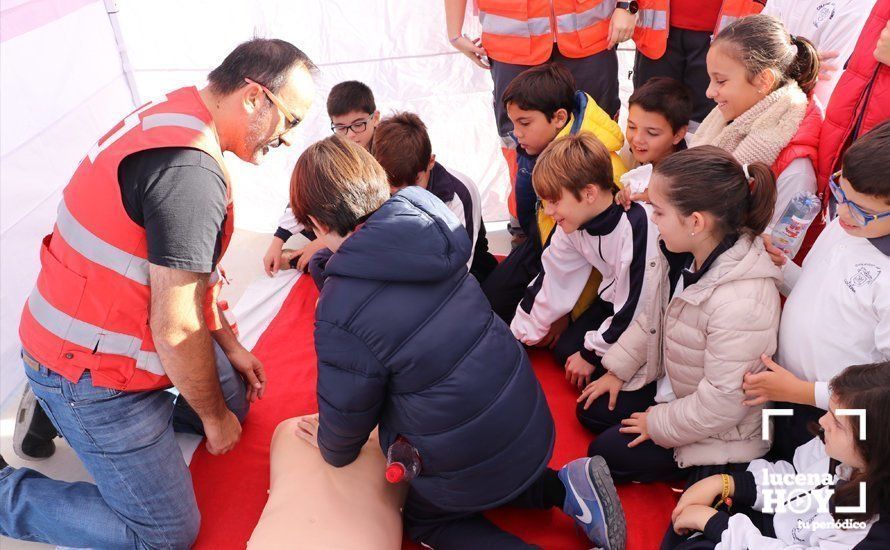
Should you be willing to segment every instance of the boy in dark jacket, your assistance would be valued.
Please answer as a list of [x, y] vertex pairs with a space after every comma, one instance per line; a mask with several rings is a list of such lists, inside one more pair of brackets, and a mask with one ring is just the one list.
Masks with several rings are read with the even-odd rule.
[[352, 463], [376, 425], [383, 451], [401, 436], [418, 451], [422, 470], [411, 482], [405, 509], [406, 528], [410, 538], [436, 548], [526, 548], [525, 543], [485, 520], [481, 512], [508, 503], [541, 508], [559, 506], [574, 516], [598, 547], [624, 547], [624, 518], [604, 462], [598, 458], [576, 460], [557, 472], [546, 467], [553, 449], [554, 427], [546, 400], [524, 351], [501, 320], [496, 317], [466, 266], [471, 248], [470, 239], [453, 214], [429, 192], [413, 185], [390, 197], [386, 173], [367, 152], [335, 136], [312, 145], [298, 160], [292, 179], [291, 204], [298, 220], [313, 228], [331, 252], [324, 263], [321, 254], [314, 256], [311, 268], [321, 291], [316, 313], [315, 345], [318, 358], [318, 424], [304, 424], [305, 438], [316, 444], [327, 462], [338, 467]]

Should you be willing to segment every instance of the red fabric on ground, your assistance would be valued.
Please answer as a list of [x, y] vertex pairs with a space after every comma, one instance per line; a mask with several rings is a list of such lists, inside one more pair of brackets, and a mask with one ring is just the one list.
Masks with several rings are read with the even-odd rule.
[[[255, 404], [246, 420], [240, 442], [233, 452], [217, 457], [210, 455], [202, 443], [195, 453], [190, 466], [202, 520], [201, 530], [195, 548], [244, 548], [266, 502], [269, 483], [269, 449], [273, 432], [278, 423], [288, 418], [316, 412], [316, 361], [312, 336], [315, 304], [318, 294], [310, 278], [301, 277], [282, 306], [281, 310], [252, 350], [265, 366], [268, 379], [268, 389], [263, 400]], [[557, 439], [551, 466], [557, 468], [568, 461], [584, 455], [592, 436], [578, 424], [574, 414], [576, 391], [565, 381], [562, 369], [557, 367], [549, 353], [533, 349], [531, 356], [533, 365], [546, 393], [557, 427]], [[666, 484], [621, 486], [619, 492], [628, 522], [628, 550], [645, 550], [657, 548], [668, 525], [669, 513], [677, 499]], [[529, 542], [547, 549], [582, 549], [590, 547], [590, 543], [575, 531], [573, 521], [558, 510], [543, 511], [502, 508], [488, 514], [494, 522]], [[421, 546], [406, 542], [404, 548], [413, 549]]]

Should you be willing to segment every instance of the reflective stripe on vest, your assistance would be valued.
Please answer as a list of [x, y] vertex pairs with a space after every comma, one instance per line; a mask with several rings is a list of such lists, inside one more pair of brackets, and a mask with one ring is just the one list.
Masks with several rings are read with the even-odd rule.
[[638, 11], [638, 18], [636, 26], [657, 31], [662, 31], [668, 29], [668, 13], [662, 10], [646, 9]]
[[142, 120], [142, 126], [143, 130], [148, 130], [159, 127], [170, 126], [182, 127], [192, 129], [196, 131], [203, 132], [208, 129], [207, 125], [196, 116], [179, 113], [160, 113], [146, 116]]
[[559, 33], [565, 33], [576, 32], [601, 22], [610, 18], [615, 8], [613, 3], [605, 1], [590, 9], [579, 13], [570, 13], [557, 16], [557, 27]]
[[149, 285], [149, 260], [128, 253], [108, 243], [91, 232], [76, 220], [69, 210], [63, 199], [60, 203], [58, 211], [57, 225], [59, 234], [70, 247], [92, 262], [103, 266], [141, 285]]
[[499, 35], [516, 36], [527, 38], [534, 36], [546, 35], [551, 33], [550, 21], [549, 17], [545, 17], [531, 18], [526, 21], [488, 13], [480, 12], [479, 16], [483, 33]]
[[94, 349], [99, 353], [126, 356], [135, 360], [136, 368], [160, 376], [166, 375], [157, 353], [140, 349], [142, 345], [142, 340], [134, 336], [109, 331], [70, 316], [50, 304], [42, 295], [36, 286], [28, 299], [28, 308], [33, 318], [46, 330], [62, 340], [68, 341], [88, 349]]

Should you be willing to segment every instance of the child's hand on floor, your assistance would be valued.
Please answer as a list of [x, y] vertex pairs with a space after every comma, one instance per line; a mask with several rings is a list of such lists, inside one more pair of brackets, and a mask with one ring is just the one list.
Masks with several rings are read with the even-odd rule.
[[800, 380], [793, 374], [776, 363], [765, 354], [760, 357], [768, 369], [757, 373], [744, 373], [742, 390], [743, 388], [746, 398], [742, 404], [749, 406], [754, 406], [762, 404], [768, 401], [779, 401], [815, 405], [815, 391], [813, 383]]
[[566, 315], [559, 319], [552, 324], [547, 334], [534, 346], [537, 347], [545, 347], [549, 349], [553, 349], [562, 333], [567, 329], [570, 319], [570, 315]]
[[283, 240], [274, 236], [263, 258], [263, 266], [267, 276], [271, 277], [278, 272], [281, 266], [282, 249], [285, 244]]
[[[718, 474], [707, 477], [697, 482], [685, 490], [673, 511], [671, 515], [671, 521], [676, 524], [677, 519], [686, 508], [694, 505], [711, 506], [714, 502], [723, 492], [723, 483], [722, 476]], [[734, 494], [734, 485], [730, 477], [730, 495]]]
[[686, 507], [673, 523], [673, 528], [676, 533], [681, 536], [694, 532], [700, 532], [704, 530], [707, 523], [717, 512], [717, 510], [708, 506], [695, 504]]
[[633, 434], [639, 434], [636, 438], [627, 445], [630, 449], [650, 439], [648, 432], [647, 420], [649, 409], [647, 411], [634, 413], [628, 418], [621, 421], [622, 426], [618, 431], [622, 433]]
[[572, 385], [576, 386], [579, 390], [585, 387], [589, 382], [594, 370], [594, 366], [581, 357], [580, 351], [569, 357], [565, 364], [566, 378]]
[[599, 397], [607, 393], [609, 394], [608, 410], [613, 411], [617, 401], [617, 397], [624, 383], [623, 381], [611, 373], [607, 373], [598, 379], [592, 382], [583, 390], [581, 395], [577, 400], [578, 403], [585, 402], [583, 409], [588, 409], [593, 402]]
[[295, 434], [309, 443], [316, 448], [318, 448], [317, 435], [319, 424], [319, 415], [317, 414], [305, 416], [299, 419], [295, 433]]

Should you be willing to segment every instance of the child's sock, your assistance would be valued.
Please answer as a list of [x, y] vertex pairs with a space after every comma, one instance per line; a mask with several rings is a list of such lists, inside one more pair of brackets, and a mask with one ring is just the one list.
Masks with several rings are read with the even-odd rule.
[[544, 501], [548, 506], [552, 506], [561, 509], [564, 505], [566, 497], [566, 490], [565, 486], [558, 476], [558, 472], [548, 467], [543, 474], [544, 481], [543, 485], [544, 493]]

